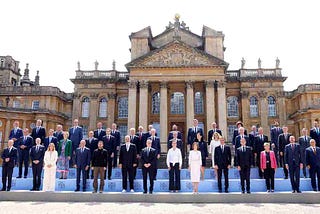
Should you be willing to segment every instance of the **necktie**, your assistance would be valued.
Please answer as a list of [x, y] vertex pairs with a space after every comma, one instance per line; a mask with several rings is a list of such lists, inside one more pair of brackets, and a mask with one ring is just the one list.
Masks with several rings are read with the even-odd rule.
[[294, 151], [294, 149], [295, 145], [293, 143], [292, 145], [292, 151]]
[[26, 137], [24, 135], [24, 144], [26, 141]]
[[263, 135], [260, 136], [261, 140], [262, 142], [263, 140]]
[[82, 147], [81, 150], [82, 154], [84, 150]]
[[313, 152], [316, 156], [316, 148], [313, 148]]
[[52, 137], [49, 137], [49, 143], [51, 143]]
[[75, 133], [76, 127], [74, 127], [73, 130], [73, 135]]
[[17, 129], [15, 127], [14, 132], [15, 136], [16, 135]]
[[37, 127], [36, 131], [37, 135], [39, 131], [39, 127]]
[[142, 137], [142, 133], [139, 134], [139, 138], [141, 141]]
[[130, 144], [126, 144], [126, 150], [129, 151]]
[[40, 151], [39, 150], [39, 146], [36, 146], [36, 152]]
[[305, 136], [305, 142], [307, 142], [307, 136]]
[[98, 135], [100, 135], [100, 131], [102, 130], [98, 129]]
[[9, 152], [10, 154], [12, 147], [11, 147], [7, 149], [9, 150]]
[[243, 145], [243, 152], [245, 152], [245, 147]]
[[147, 148], [147, 156], [149, 157], [150, 148]]
[[224, 152], [224, 146], [222, 144], [221, 148], [223, 154]]

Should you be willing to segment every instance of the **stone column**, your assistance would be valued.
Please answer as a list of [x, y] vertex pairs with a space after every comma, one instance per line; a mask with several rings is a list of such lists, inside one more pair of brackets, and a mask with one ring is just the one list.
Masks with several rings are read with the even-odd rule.
[[139, 106], [139, 125], [143, 125], [141, 126], [146, 127], [148, 126], [148, 114], [149, 110], [148, 105], [148, 82], [144, 80], [140, 81], [140, 89]]
[[22, 129], [26, 128], [27, 124], [26, 126], [26, 120], [23, 120], [22, 128], [24, 128]]
[[[249, 92], [247, 91], [242, 90], [240, 91], [241, 99], [241, 105], [242, 115], [241, 115], [242, 117], [242, 121], [244, 124], [248, 124], [249, 120], [250, 109], [250, 105], [248, 97], [249, 97]], [[248, 127], [246, 128], [251, 128], [249, 127]]]
[[108, 119], [107, 127], [111, 127], [112, 123], [114, 123], [115, 119], [115, 113], [116, 95], [117, 97], [116, 93], [111, 92], [113, 93], [108, 93], [107, 111], [107, 115]]
[[268, 105], [266, 97], [267, 97], [267, 93], [263, 91], [262, 91], [258, 92], [258, 93], [260, 105], [260, 110], [261, 127], [263, 127], [264, 131], [265, 134], [270, 136], [269, 133], [270, 133], [268, 125]]
[[72, 122], [75, 119], [80, 117], [81, 116], [80, 112], [81, 106], [80, 97], [81, 99], [81, 94], [80, 94], [77, 92], [75, 92], [73, 96], [73, 105], [72, 118]]
[[[160, 136], [161, 134], [160, 138], [161, 144], [167, 145], [166, 144], [168, 133], [168, 108], [167, 97], [168, 99], [167, 90], [167, 83], [166, 81], [162, 81], [160, 84], [160, 130], [161, 128]], [[166, 146], [162, 146], [162, 148], [167, 149], [167, 147]]]
[[4, 136], [4, 141], [2, 146], [4, 146], [4, 142], [8, 142], [7, 141], [9, 138], [11, 127], [11, 123], [10, 119], [7, 119], [6, 124]]
[[277, 113], [279, 116], [279, 120], [280, 126], [284, 126], [282, 125], [286, 124], [286, 112], [285, 108], [286, 110], [285, 103], [285, 95], [283, 91], [281, 91], [276, 94], [276, 99]]
[[188, 128], [192, 126], [193, 125], [194, 113], [194, 97], [193, 82], [191, 81], [187, 81], [186, 84], [186, 101], [185, 99], [186, 107], [186, 126], [187, 124], [186, 128]]
[[137, 92], [137, 81], [135, 80], [129, 80], [128, 83], [129, 87], [128, 94], [128, 129], [137, 127], [136, 126], [136, 110]]
[[218, 87], [217, 91], [218, 97], [218, 121], [219, 127], [224, 135], [225, 138], [228, 139], [227, 119], [226, 104], [226, 86], [224, 81], [220, 81], [222, 82], [218, 82]]
[[98, 106], [99, 106], [98, 102], [98, 98], [99, 94], [95, 93], [91, 93], [93, 94], [90, 94], [90, 101], [89, 118], [88, 131], [90, 130], [94, 130], [96, 127], [97, 118], [98, 114]]
[[214, 84], [214, 80], [207, 80], [205, 81], [206, 97], [206, 124], [207, 130], [209, 130], [211, 126], [212, 122], [216, 122], [215, 113], [215, 97]]

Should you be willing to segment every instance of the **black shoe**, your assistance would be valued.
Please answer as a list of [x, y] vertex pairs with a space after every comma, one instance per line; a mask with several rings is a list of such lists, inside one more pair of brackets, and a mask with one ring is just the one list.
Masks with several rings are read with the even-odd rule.
[[314, 192], [317, 192], [317, 189], [313, 189]]
[[1, 191], [6, 191], [6, 189], [4, 188], [2, 188]]
[[267, 190], [267, 193], [270, 193], [270, 190]]
[[251, 192], [249, 191], [247, 191], [247, 194], [251, 194]]
[[35, 191], [40, 191], [39, 187], [38, 189], [37, 187]]
[[108, 180], [112, 180], [111, 177], [108, 177]]
[[28, 178], [26, 177], [28, 176], [24, 176], [24, 179]]
[[155, 181], [158, 179], [154, 178], [154, 182]]
[[295, 193], [297, 191], [293, 190], [292, 193]]
[[245, 191], [240, 192], [243, 194], [245, 194]]
[[76, 189], [73, 191], [78, 192], [80, 191], [80, 189]]
[[17, 176], [19, 177], [15, 177], [18, 179], [22, 178], [22, 176]]
[[147, 194], [147, 191], [144, 191], [143, 194]]
[[35, 190], [37, 189], [34, 188], [30, 189], [30, 191], [37, 191]]
[[222, 193], [222, 190], [219, 190], [219, 193]]
[[272, 188], [271, 192], [273, 193], [274, 191]]
[[95, 194], [96, 192], [97, 194], [97, 190], [95, 190], [91, 192]]
[[153, 194], [153, 192], [151, 191], [149, 191], [149, 194]]
[[298, 193], [303, 193], [299, 190], [295, 191]]
[[229, 192], [226, 188], [225, 193], [229, 193]]
[[6, 191], [10, 191], [10, 187], [9, 189], [8, 187]]
[[286, 175], [284, 179], [288, 179], [288, 175], [287, 177]]
[[86, 192], [86, 189], [83, 189], [83, 192]]

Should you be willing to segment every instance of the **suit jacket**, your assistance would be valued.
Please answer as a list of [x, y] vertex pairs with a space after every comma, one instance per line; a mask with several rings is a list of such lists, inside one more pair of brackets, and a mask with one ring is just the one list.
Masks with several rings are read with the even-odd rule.
[[[179, 148], [181, 150], [183, 146], [183, 143], [181, 139], [177, 138], [177, 148]], [[171, 147], [172, 149], [172, 143], [173, 139], [172, 139], [168, 141], [167, 145], [167, 149], [168, 151]]]
[[98, 149], [94, 150], [92, 158], [92, 166], [95, 167], [107, 167], [108, 155], [108, 154], [107, 150], [103, 149]]
[[[44, 155], [46, 150], [44, 146], [40, 145], [38, 151], [36, 151], [36, 146], [33, 146], [30, 151], [30, 155], [31, 161], [38, 160], [39, 160], [38, 166], [39, 165], [41, 165], [42, 167], [44, 159]], [[34, 164], [33, 161], [32, 164]]]
[[201, 129], [198, 125], [196, 132], [194, 131], [194, 127], [190, 127], [188, 130], [188, 134], [187, 139], [188, 145], [192, 145], [194, 141], [196, 138], [197, 133], [200, 133], [202, 137], [203, 135], [204, 137], [203, 132], [202, 127]]
[[80, 142], [83, 138], [83, 131], [82, 127], [78, 126], [76, 128], [72, 127], [69, 130], [69, 138], [72, 142], [73, 150], [74, 150], [79, 147], [79, 144]]
[[88, 166], [90, 166], [91, 157], [91, 153], [90, 149], [89, 149], [86, 147], [83, 148], [83, 152], [81, 152], [81, 148], [80, 147], [76, 149], [75, 158], [75, 163], [77, 166], [77, 168], [82, 168]]
[[40, 138], [41, 140], [41, 144], [43, 144], [46, 134], [46, 132], [45, 128], [41, 126], [38, 131], [37, 133], [37, 127], [33, 128], [32, 130], [31, 137], [32, 137], [34, 141], [34, 146], [35, 144], [35, 142], [36, 138]]
[[9, 140], [13, 139], [11, 138], [16, 138], [17, 140], [21, 137], [23, 136], [23, 132], [21, 128], [17, 128], [16, 132], [15, 134], [14, 129], [11, 130], [9, 136]]
[[253, 162], [253, 158], [252, 151], [251, 147], [246, 146], [245, 152], [242, 151], [242, 147], [239, 147], [236, 151], [237, 154], [235, 160], [235, 166], [240, 166], [242, 168], [246, 167], [250, 167], [251, 166]]
[[[260, 168], [262, 169], [266, 169], [267, 167], [266, 152], [264, 151], [263, 150], [260, 154]], [[275, 155], [276, 154], [272, 151], [269, 152], [270, 158], [270, 160], [271, 168], [276, 169], [277, 167], [277, 163]]]
[[56, 150], [58, 147], [58, 139], [56, 137], [52, 136], [51, 139], [51, 140], [50, 142], [50, 137], [46, 137], [44, 140], [44, 143], [43, 144], [45, 148], [46, 151], [50, 143], [54, 143], [55, 147]]
[[140, 154], [143, 147], [140, 143], [138, 136], [134, 135], [132, 137], [130, 134], [130, 143], [134, 144], [136, 146], [137, 154], [141, 155]]
[[300, 138], [299, 136], [298, 142], [300, 146], [301, 152], [305, 152], [306, 149], [310, 146], [310, 142], [311, 138], [310, 136], [307, 136], [307, 140], [305, 140], [305, 136], [301, 136]]
[[208, 137], [207, 140], [209, 145], [211, 141], [213, 136], [214, 132], [216, 132], [220, 134], [222, 137], [222, 131], [220, 129], [216, 129], [214, 130], [212, 129], [208, 131]]
[[214, 157], [214, 161], [215, 165], [217, 165], [219, 169], [225, 169], [229, 166], [227, 165], [231, 165], [231, 150], [229, 146], [225, 145], [224, 146], [224, 151], [222, 152], [221, 146], [219, 146], [215, 147]]
[[122, 168], [132, 168], [133, 166], [133, 164], [137, 164], [137, 153], [136, 146], [134, 144], [130, 143], [130, 146], [128, 151], [127, 152], [126, 145], [127, 144], [122, 144], [120, 148], [119, 163], [120, 164], [122, 164]]
[[118, 146], [120, 146], [121, 142], [121, 135], [119, 131], [117, 130], [113, 131], [112, 129], [111, 131], [111, 135], [115, 137], [115, 144], [116, 148]]
[[[235, 145], [234, 143], [235, 149], [236, 149], [240, 147], [241, 145], [241, 141], [240, 143], [241, 139], [241, 137], [239, 134], [235, 139]], [[252, 149], [253, 145], [250, 144], [250, 141], [248, 136], [246, 135], [244, 135], [244, 137], [246, 140], [246, 145], [251, 147]]]
[[99, 142], [101, 139], [102, 141], [103, 136], [107, 135], [106, 134], [106, 131], [103, 129], [102, 128], [99, 134], [97, 129], [96, 131], [95, 129], [94, 134], [94, 138], [97, 138]]
[[285, 146], [284, 160], [285, 164], [288, 164], [290, 168], [291, 167], [297, 167], [301, 164], [299, 163], [303, 163], [302, 161], [301, 154], [300, 145], [295, 143], [294, 145], [294, 149], [293, 151], [292, 146], [293, 145], [289, 144]]
[[247, 142], [248, 147], [249, 146], [250, 144], [253, 148], [255, 142], [255, 138], [258, 134], [258, 132], [251, 132], [253, 131], [250, 132], [248, 138], [249, 136], [249, 145], [248, 144]]
[[[15, 166], [18, 154], [17, 153], [17, 149], [14, 147], [13, 146], [10, 152], [9, 149], [9, 148], [4, 149], [2, 153], [1, 157], [3, 160], [2, 166], [5, 167], [9, 167], [13, 168]], [[10, 158], [9, 162], [5, 162], [6, 157], [7, 158]]]
[[258, 156], [258, 158], [260, 154], [264, 149], [264, 143], [268, 142], [268, 137], [265, 135], [263, 135], [263, 139], [261, 139], [260, 135], [257, 135], [254, 139], [254, 143], [253, 148], [254, 154], [255, 152]]
[[137, 132], [136, 135], [137, 137], [138, 135], [139, 143], [142, 147], [142, 148], [146, 147], [146, 142], [148, 138], [148, 133], [144, 132]]
[[[239, 132], [237, 128], [236, 128], [233, 133], [232, 142], [234, 146], [235, 144], [236, 137], [239, 135]], [[245, 130], [244, 133], [244, 135], [247, 135], [247, 130]]]
[[[67, 157], [72, 155], [72, 141], [68, 139], [67, 139], [65, 147], [65, 157]], [[58, 150], [57, 148], [58, 156], [62, 155], [61, 154], [62, 146], [62, 144], [64, 140], [61, 140], [58, 144]]]
[[62, 131], [60, 132], [54, 132], [53, 136], [54, 136], [57, 138], [57, 142], [61, 142], [59, 141], [63, 139], [63, 132]]
[[115, 152], [116, 148], [115, 136], [114, 138], [111, 134], [110, 136], [110, 140], [107, 136], [106, 134], [105, 136], [103, 136], [102, 140], [104, 144], [104, 149], [106, 149], [110, 154]]
[[[173, 140], [173, 132], [175, 131], [170, 131], [168, 137], [168, 141], [167, 139], [168, 143], [172, 138]], [[182, 139], [182, 135], [180, 131], [176, 131], [177, 133], [177, 139]]]
[[310, 137], [316, 141], [316, 146], [319, 147], [320, 147], [320, 130], [318, 134], [315, 127], [311, 129], [310, 132]]
[[203, 139], [200, 143], [197, 138], [195, 141], [198, 142], [198, 148], [199, 146], [198, 150], [202, 153], [201, 154], [202, 159], [206, 159], [208, 156], [208, 149], [207, 142], [203, 141]]
[[271, 140], [271, 144], [274, 144], [276, 149], [279, 149], [278, 140], [279, 135], [283, 133], [282, 128], [278, 127], [273, 127], [270, 132]]
[[27, 148], [24, 149], [27, 151], [29, 151], [33, 145], [34, 143], [33, 144], [33, 139], [32, 137], [28, 135], [27, 137], [26, 135], [26, 140], [24, 140], [24, 136], [23, 136], [19, 139], [17, 140], [18, 144], [18, 153], [22, 152], [21, 151], [20, 147], [21, 145], [25, 145]]
[[155, 139], [152, 137], [147, 138], [152, 140], [152, 146], [150, 146], [156, 150], [156, 155], [161, 154], [161, 149], [160, 138], [156, 137], [155, 138]]
[[141, 163], [143, 168], [145, 163], [146, 164], [150, 163], [152, 168], [155, 166], [157, 158], [156, 151], [155, 149], [151, 147], [150, 150], [149, 155], [148, 157], [147, 151], [147, 147], [146, 147], [142, 149], [141, 154]]
[[279, 149], [277, 150], [280, 152], [284, 152], [285, 148], [286, 145], [290, 144], [289, 139], [291, 135], [290, 133], [287, 133], [287, 137], [286, 138], [284, 133], [283, 133], [279, 135], [278, 140]]
[[90, 138], [88, 138], [84, 141], [86, 141], [86, 147], [89, 148], [89, 149], [91, 153], [91, 157], [93, 157], [93, 153], [98, 147], [98, 139], [93, 137], [91, 140], [91, 141], [90, 143]]
[[309, 164], [310, 168], [314, 168], [318, 167], [319, 169], [320, 165], [320, 148], [318, 147], [316, 147], [316, 155], [313, 151], [312, 147], [308, 147], [305, 152], [306, 156], [306, 163], [307, 167]]

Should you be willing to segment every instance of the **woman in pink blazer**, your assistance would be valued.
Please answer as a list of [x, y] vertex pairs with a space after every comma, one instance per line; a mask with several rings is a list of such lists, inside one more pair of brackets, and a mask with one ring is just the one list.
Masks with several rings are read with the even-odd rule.
[[265, 178], [266, 182], [267, 192], [274, 192], [274, 179], [275, 171], [277, 167], [275, 155], [276, 154], [272, 151], [270, 151], [270, 144], [268, 143], [264, 143], [264, 148], [265, 150], [261, 152], [260, 157], [260, 166]]

